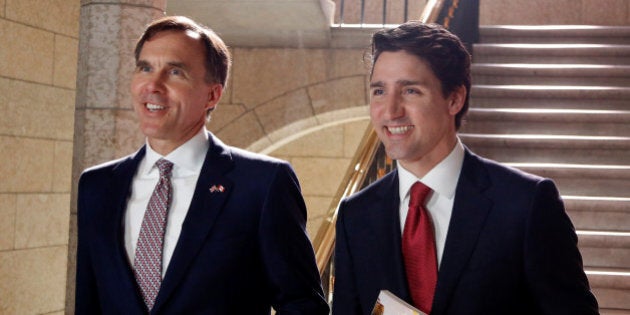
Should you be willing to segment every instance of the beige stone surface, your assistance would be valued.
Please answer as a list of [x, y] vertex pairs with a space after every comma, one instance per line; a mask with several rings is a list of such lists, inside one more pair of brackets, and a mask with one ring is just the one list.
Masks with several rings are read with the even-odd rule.
[[245, 148], [256, 141], [265, 136], [262, 126], [253, 112], [248, 112], [223, 128], [217, 134], [220, 139], [227, 144], [243, 148]]
[[210, 122], [205, 125], [209, 130], [213, 132], [217, 132], [240, 116], [248, 110], [242, 105], [238, 104], [220, 103], [211, 114]]
[[50, 191], [52, 187], [54, 148], [54, 141], [50, 140], [41, 140], [0, 136], [0, 160], [5, 161], [4, 163], [0, 163], [0, 174], [2, 174], [2, 179], [0, 182], [0, 193], [9, 192], [39, 192]]
[[332, 206], [331, 203], [334, 195], [328, 196], [312, 196], [306, 195], [304, 196], [307, 207], [308, 215], [309, 220], [313, 219], [322, 218], [327, 218], [329, 214], [330, 207]]
[[365, 86], [364, 76], [352, 76], [354, 77], [343, 78], [326, 82], [309, 87], [308, 92], [311, 98], [313, 107], [316, 114], [346, 108], [361, 106], [367, 104], [366, 93], [361, 93], [356, 91], [366, 91]]
[[16, 251], [0, 252], [0, 297], [0, 314], [40, 314], [59, 310], [64, 308], [66, 276], [67, 246], [55, 246], [51, 247]]
[[272, 153], [274, 155], [286, 155], [294, 157], [344, 157], [344, 127], [340, 125], [315, 131], [281, 147]]
[[133, 110], [123, 109], [115, 110], [115, 128], [114, 132], [115, 146], [115, 151], [114, 158], [125, 156], [137, 151], [141, 146], [145, 144], [145, 136], [140, 130], [136, 115]]
[[0, 194], [0, 251], [14, 248], [15, 228], [16, 215], [17, 205], [17, 196], [14, 194]]
[[245, 148], [250, 151], [255, 152], [266, 154], [268, 153], [267, 149], [271, 146], [273, 146], [273, 143], [268, 137], [264, 136], [263, 137], [246, 146]]
[[52, 83], [54, 42], [54, 35], [36, 28], [19, 24], [11, 21], [0, 19], [0, 43], [2, 43], [2, 49], [0, 49], [0, 76], [47, 84]]
[[[224, 88], [220, 103], [224, 103], [228, 104], [233, 103], [232, 99], [233, 77], [233, 63], [231, 68], [230, 66], [230, 72], [228, 73], [228, 77], [227, 86]], [[229, 50], [232, 58], [234, 57], [234, 50], [232, 47], [228, 47]]]
[[339, 183], [346, 172], [350, 159], [338, 158], [305, 158], [297, 157], [292, 159], [298, 177], [302, 184], [302, 190], [305, 195], [326, 196], [332, 196], [337, 190]]
[[5, 6], [6, 0], [0, 0], [0, 17], [5, 17]]
[[41, 247], [55, 245], [67, 245], [68, 239], [70, 209], [70, 199], [69, 194], [23, 194], [17, 196], [17, 208], [15, 234], [15, 247], [19, 249]]
[[320, 124], [318, 122], [316, 117], [308, 117], [285, 126], [268, 134], [268, 138], [272, 140], [277, 148], [285, 144], [310, 132], [310, 130], [314, 128], [318, 129]]
[[309, 97], [305, 89], [299, 89], [281, 96], [257, 107], [256, 106], [255, 112], [261, 123], [266, 133], [270, 133], [299, 120], [305, 119], [313, 115], [313, 110], [311, 106]]
[[542, 0], [520, 1], [512, 0], [510, 1], [480, 1], [480, 23], [493, 25], [498, 24], [582, 24], [582, 1], [568, 0]]
[[582, 0], [583, 4], [583, 24], [606, 25], [623, 25], [628, 19], [628, 11], [630, 6], [630, 2], [626, 0]]
[[98, 4], [106, 3], [121, 4], [141, 5], [143, 6], [152, 7], [163, 10], [166, 8], [166, 0], [81, 0], [81, 5], [86, 5], [95, 3]]
[[252, 49], [236, 48], [234, 52], [232, 102], [244, 104], [249, 109], [273, 99], [285, 93], [310, 85], [325, 81], [326, 77], [325, 63], [326, 57], [326, 51], [318, 49]]
[[72, 182], [72, 169], [73, 143], [70, 141], [56, 141], [54, 148], [54, 161], [52, 190], [55, 192], [70, 193]]
[[116, 110], [110, 109], [91, 109], [89, 110], [79, 110], [76, 114], [85, 116], [85, 126], [83, 130], [83, 139], [84, 143], [74, 144], [84, 147], [84, 155], [83, 160], [86, 166], [96, 165], [116, 158], [115, 143], [115, 126]]
[[78, 41], [76, 38], [59, 35], [55, 35], [54, 63], [53, 85], [72, 89], [76, 89], [76, 78], [78, 58]]
[[344, 125], [344, 156], [352, 159], [359, 148], [358, 147], [361, 141], [366, 133], [366, 130], [370, 124], [368, 120], [362, 120], [348, 123]]
[[365, 121], [369, 120], [369, 115], [368, 106], [364, 105], [349, 108], [345, 108], [322, 113], [316, 115], [317, 122], [322, 125], [333, 124], [346, 123], [352, 121], [358, 121], [360, 120]]
[[73, 134], [74, 91], [66, 89], [58, 88], [32, 83], [0, 78], [0, 134], [53, 139], [72, 140]]
[[327, 196], [304, 195], [305, 201], [307, 205], [308, 215], [309, 218], [328, 217], [330, 208], [331, 206], [331, 202], [333, 195]]
[[54, 32], [74, 37], [78, 37], [80, 6], [79, 1], [55, 0], [40, 1], [38, 0], [6, 0], [6, 14], [7, 18]]
[[365, 50], [361, 49], [337, 49], [331, 51], [332, 60], [329, 66], [330, 78], [334, 78], [361, 75], [365, 76], [368, 72], [369, 66], [369, 61], [366, 65], [364, 61], [364, 54]]
[[324, 217], [318, 217], [316, 218], [309, 218], [309, 219], [306, 224], [306, 228], [308, 236], [312, 243], [314, 241], [321, 226], [325, 219]]

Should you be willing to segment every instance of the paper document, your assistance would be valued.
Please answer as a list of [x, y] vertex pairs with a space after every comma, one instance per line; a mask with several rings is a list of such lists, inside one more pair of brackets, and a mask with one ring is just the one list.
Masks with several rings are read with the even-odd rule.
[[419, 310], [406, 302], [387, 290], [381, 290], [376, 302], [373, 310], [371, 315], [427, 315], [427, 314]]

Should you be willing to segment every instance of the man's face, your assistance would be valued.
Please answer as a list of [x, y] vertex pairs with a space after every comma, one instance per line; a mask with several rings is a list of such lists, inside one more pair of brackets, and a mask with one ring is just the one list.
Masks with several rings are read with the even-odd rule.
[[132, 80], [131, 87], [134, 109], [139, 119], [141, 132], [147, 137], [152, 148], [158, 152], [165, 155], [194, 136], [205, 123], [206, 119], [206, 110], [215, 106], [219, 100], [222, 92], [221, 84], [214, 83], [207, 83], [205, 79], [206, 71], [204, 63], [204, 56], [205, 50], [202, 43], [193, 34], [177, 31], [165, 31], [157, 34], [152, 38], [145, 42], [139, 56]]
[[456, 131], [453, 119], [463, 105], [463, 98], [465, 94], [465, 88], [458, 89], [445, 98], [442, 92], [441, 84], [426, 62], [415, 56], [404, 51], [381, 53], [374, 65], [370, 85], [370, 113], [372, 124], [378, 136], [383, 143], [389, 157], [398, 161], [406, 169], [421, 177], [449, 154], [456, 143]]

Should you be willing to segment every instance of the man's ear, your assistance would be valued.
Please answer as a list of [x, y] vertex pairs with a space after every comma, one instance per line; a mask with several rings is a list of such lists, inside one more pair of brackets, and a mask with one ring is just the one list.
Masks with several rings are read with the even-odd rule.
[[454, 90], [449, 97], [449, 107], [448, 109], [450, 114], [454, 116], [458, 113], [460, 112], [464, 105], [467, 93], [466, 87], [463, 85], [461, 85]]
[[223, 90], [223, 86], [221, 84], [215, 83], [210, 86], [208, 93], [207, 101], [205, 109], [208, 110], [213, 110], [216, 106], [220, 100], [222, 95]]

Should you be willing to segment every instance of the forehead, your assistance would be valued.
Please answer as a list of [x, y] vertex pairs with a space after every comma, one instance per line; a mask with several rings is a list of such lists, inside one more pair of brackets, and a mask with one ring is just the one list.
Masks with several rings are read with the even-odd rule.
[[374, 63], [372, 71], [372, 81], [377, 80], [397, 79], [401, 77], [418, 77], [435, 76], [429, 65], [425, 60], [415, 55], [403, 50], [398, 51], [385, 51], [380, 54]]
[[198, 55], [202, 57], [205, 52], [205, 50], [199, 34], [191, 31], [175, 30], [165, 30], [155, 34], [145, 42], [140, 52], [140, 55], [151, 53], [151, 54], [170, 55], [168, 54], [186, 55], [186, 57], [192, 57], [189, 55]]

